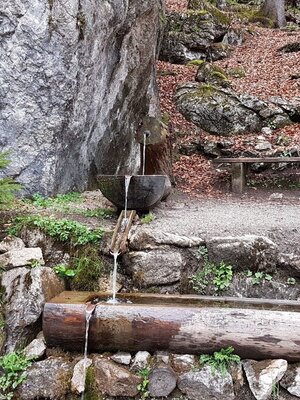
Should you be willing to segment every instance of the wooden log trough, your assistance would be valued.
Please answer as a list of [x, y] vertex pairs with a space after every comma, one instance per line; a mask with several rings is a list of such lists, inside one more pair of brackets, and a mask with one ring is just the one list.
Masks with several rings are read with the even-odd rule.
[[244, 358], [264, 359], [269, 358], [283, 358], [293, 362], [300, 361], [300, 302], [294, 301], [202, 296], [192, 295], [165, 295], [136, 293], [132, 294], [119, 294], [118, 299], [123, 302], [116, 304], [109, 304], [104, 301], [110, 294], [83, 292], [70, 292], [66, 291], [45, 304], [43, 316], [43, 331], [48, 346], [59, 346], [64, 349], [82, 351], [84, 347], [86, 303], [94, 299], [101, 300], [96, 306], [90, 322], [88, 347], [90, 351], [133, 351], [146, 350], [152, 352], [159, 350], [166, 350], [177, 353], [201, 354], [216, 351], [223, 347], [233, 346], [237, 354]]

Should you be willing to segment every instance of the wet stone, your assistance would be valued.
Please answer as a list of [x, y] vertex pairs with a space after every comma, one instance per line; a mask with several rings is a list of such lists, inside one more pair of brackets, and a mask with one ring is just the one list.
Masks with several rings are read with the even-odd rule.
[[95, 381], [97, 388], [101, 393], [111, 396], [135, 397], [138, 393], [137, 385], [140, 383], [142, 378], [136, 375], [125, 368], [117, 365], [113, 362], [109, 360], [99, 357], [95, 357], [93, 361], [94, 365], [95, 373]]
[[135, 356], [133, 362], [133, 364], [131, 368], [132, 370], [136, 371], [147, 367], [151, 358], [151, 356], [149, 352], [145, 351], [138, 351]]
[[81, 360], [77, 362], [75, 366], [73, 371], [73, 375], [71, 381], [71, 392], [76, 394], [80, 394], [84, 392], [85, 388], [85, 380], [86, 374], [84, 374], [84, 370], [87, 371], [87, 369], [91, 366], [92, 362], [92, 360], [88, 359], [81, 359]]
[[282, 359], [277, 359], [275, 360], [266, 360], [262, 361], [248, 360], [243, 360], [242, 363], [250, 388], [253, 394], [257, 400], [266, 400], [270, 399], [274, 385], [282, 378], [286, 371], [288, 366], [287, 361]]
[[114, 355], [110, 357], [111, 359], [117, 363], [125, 365], [129, 365], [131, 361], [131, 354], [126, 352], [119, 352]]
[[36, 338], [23, 350], [25, 355], [29, 358], [32, 358], [36, 360], [40, 359], [45, 355], [46, 349], [45, 341], [42, 339], [38, 339]]
[[174, 354], [172, 358], [172, 366], [175, 371], [181, 373], [190, 371], [194, 366], [195, 364], [196, 359], [194, 355], [186, 354], [180, 355], [182, 354]]
[[165, 397], [169, 395], [176, 387], [177, 377], [175, 373], [171, 367], [165, 365], [163, 366], [153, 368], [149, 376], [149, 387], [148, 385], [149, 392], [152, 397]]
[[291, 364], [289, 365], [287, 370], [283, 377], [280, 381], [280, 385], [286, 389], [289, 393], [295, 396], [300, 397], [300, 363], [296, 363], [298, 364]]
[[72, 365], [71, 363], [60, 358], [49, 359], [35, 363], [27, 370], [27, 379], [20, 386], [17, 391], [20, 399], [25, 400], [32, 400], [45, 398], [51, 400], [64, 399], [70, 389], [70, 385], [72, 374]]
[[218, 370], [213, 373], [210, 366], [207, 366], [196, 372], [188, 372], [182, 375], [178, 379], [178, 386], [181, 391], [188, 396], [188, 400], [233, 400], [235, 397], [233, 389], [233, 384], [231, 375], [227, 372], [225, 374], [221, 374]]

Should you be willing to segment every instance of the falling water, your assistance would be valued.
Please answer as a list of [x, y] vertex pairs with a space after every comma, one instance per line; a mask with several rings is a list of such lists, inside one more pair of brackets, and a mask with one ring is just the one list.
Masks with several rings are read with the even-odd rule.
[[148, 133], [144, 132], [143, 139], [143, 158], [142, 162], [143, 160], [142, 169], [142, 175], [145, 175], [145, 164], [146, 148], [146, 144], [147, 134]]
[[[88, 346], [88, 342], [89, 330], [90, 322], [91, 318], [96, 306], [96, 304], [89, 303], [86, 305], [85, 316], [86, 327], [85, 332], [85, 340], [84, 353], [83, 372], [83, 377], [85, 383], [86, 374], [87, 354]], [[81, 396], [81, 400], [84, 400], [85, 396], [85, 392], [84, 389]]]
[[123, 231], [124, 231], [127, 225], [128, 221], [127, 215], [128, 197], [128, 192], [130, 183], [132, 176], [128, 175], [125, 175], [125, 203], [124, 218], [122, 222], [121, 229]]
[[120, 253], [116, 251], [112, 253], [114, 258], [114, 265], [112, 277], [112, 298], [108, 300], [108, 303], [115, 304], [119, 301], [116, 300], [116, 291], [117, 273], [117, 257], [118, 257]]

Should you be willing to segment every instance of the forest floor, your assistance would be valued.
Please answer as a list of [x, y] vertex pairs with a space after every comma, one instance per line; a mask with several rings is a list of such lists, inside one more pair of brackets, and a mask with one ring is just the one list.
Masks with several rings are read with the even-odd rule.
[[[227, 71], [237, 68], [244, 71], [244, 76], [230, 78], [233, 89], [240, 93], [248, 93], [265, 101], [272, 96], [278, 96], [291, 100], [300, 97], [300, 79], [292, 78], [300, 74], [299, 52], [289, 53], [278, 52], [279, 48], [288, 43], [300, 41], [300, 30], [293, 31], [265, 28], [257, 26], [235, 22], [242, 29], [244, 38], [242, 45], [234, 47], [231, 56], [215, 63]], [[231, 196], [230, 191], [230, 177], [228, 172], [216, 169], [208, 158], [201, 154], [183, 155], [178, 152], [178, 148], [183, 144], [189, 144], [198, 139], [216, 141], [220, 138], [209, 134], [187, 121], [177, 110], [173, 98], [174, 92], [177, 85], [188, 81], [193, 81], [197, 70], [197, 66], [177, 65], [159, 61], [157, 65], [158, 85], [159, 83], [162, 114], [169, 116], [169, 125], [172, 133], [173, 147], [173, 173], [178, 188], [186, 193], [199, 197]], [[246, 195], [269, 198], [270, 194], [274, 192], [284, 194], [284, 197], [300, 199], [300, 169], [295, 167], [283, 172], [269, 170], [261, 174], [250, 174]], [[288, 155], [290, 149], [297, 149], [300, 156], [300, 122], [275, 130], [266, 138], [272, 145], [272, 150], [280, 150]], [[256, 138], [260, 133], [255, 134], [251, 133], [229, 138], [234, 141], [233, 150], [239, 151], [253, 150], [257, 142]], [[166, 6], [168, 11], [186, 11], [187, 0], [166, 0]]]

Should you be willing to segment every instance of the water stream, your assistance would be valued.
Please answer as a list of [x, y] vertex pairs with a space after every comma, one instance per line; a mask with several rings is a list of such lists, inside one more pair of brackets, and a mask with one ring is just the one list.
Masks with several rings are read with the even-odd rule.
[[[85, 339], [83, 368], [83, 379], [85, 383], [86, 373], [87, 356], [88, 346], [88, 342], [89, 330], [90, 322], [91, 318], [96, 306], [96, 304], [91, 303], [87, 303], [85, 313]], [[85, 391], [84, 389], [81, 396], [81, 400], [84, 400], [85, 396]]]
[[147, 139], [150, 135], [150, 132], [149, 131], [145, 131], [143, 135], [143, 150], [142, 167], [142, 175], [145, 175], [145, 169], [146, 161], [145, 163], [146, 153], [146, 143]]
[[125, 175], [125, 205], [124, 214], [124, 218], [122, 221], [121, 227], [121, 231], [124, 232], [126, 228], [128, 221], [127, 215], [128, 201], [128, 192], [130, 183], [132, 176], [128, 175]]
[[112, 254], [114, 258], [114, 265], [112, 277], [112, 298], [107, 301], [107, 302], [111, 304], [115, 304], [119, 301], [116, 298], [116, 294], [117, 272], [117, 257], [118, 257], [120, 253], [117, 251], [116, 251], [112, 253]]

